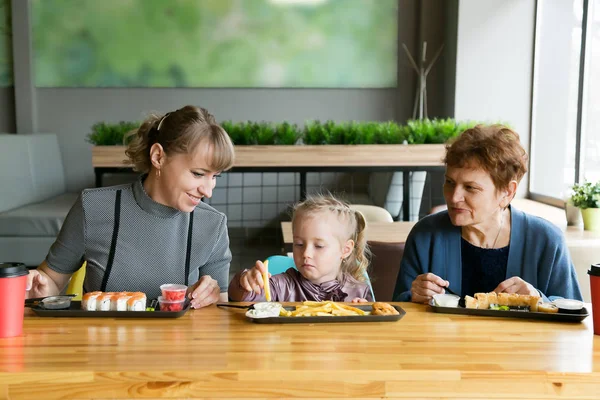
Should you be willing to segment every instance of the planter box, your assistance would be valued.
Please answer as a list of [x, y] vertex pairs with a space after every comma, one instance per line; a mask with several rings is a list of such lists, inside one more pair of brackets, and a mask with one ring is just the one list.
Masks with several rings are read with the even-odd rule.
[[[393, 170], [395, 166], [399, 169], [410, 167], [443, 167], [442, 159], [445, 151], [444, 144], [425, 145], [319, 145], [285, 146], [235, 146], [236, 156], [234, 168], [276, 168], [280, 167], [317, 168], [325, 169], [338, 167], [363, 169], [367, 168]], [[125, 158], [125, 146], [94, 146], [92, 152], [92, 164], [94, 168], [125, 168], [129, 167], [124, 163]]]
[[[260, 146], [235, 146], [236, 155], [233, 169], [237, 172], [300, 172], [300, 187], [302, 195], [306, 192], [306, 172], [342, 171], [351, 172], [405, 172], [402, 176], [402, 187], [394, 186], [395, 191], [390, 191], [390, 182], [396, 180], [392, 177], [383, 190], [387, 190], [385, 201], [386, 208], [399, 219], [400, 205], [402, 205], [402, 220], [415, 219], [415, 215], [410, 214], [410, 201], [412, 197], [416, 209], [421, 201], [426, 171], [441, 170], [444, 166], [442, 159], [445, 153], [445, 146], [441, 144], [431, 145], [307, 145], [285, 146], [268, 145]], [[107, 172], [129, 171], [130, 167], [123, 162], [126, 158], [124, 146], [94, 146], [92, 152], [92, 162], [96, 176], [96, 186], [102, 186], [102, 175]], [[410, 183], [410, 172], [413, 172], [414, 184]], [[386, 207], [389, 203], [396, 206]]]

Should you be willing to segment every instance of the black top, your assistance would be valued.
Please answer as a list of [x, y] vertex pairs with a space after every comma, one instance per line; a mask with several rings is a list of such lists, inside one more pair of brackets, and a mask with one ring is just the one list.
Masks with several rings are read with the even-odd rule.
[[462, 296], [468, 295], [472, 296], [476, 293], [483, 292], [485, 293], [493, 291], [500, 283], [506, 279], [507, 264], [508, 260], [509, 246], [496, 249], [490, 249], [478, 247], [470, 243], [462, 237], [461, 242], [462, 268]]

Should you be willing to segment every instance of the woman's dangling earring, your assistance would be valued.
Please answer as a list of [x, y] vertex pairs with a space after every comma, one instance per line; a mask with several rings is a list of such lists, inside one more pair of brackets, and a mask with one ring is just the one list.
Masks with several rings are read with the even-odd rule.
[[161, 170], [160, 167], [157, 171], [157, 179], [160, 179], [161, 174]]

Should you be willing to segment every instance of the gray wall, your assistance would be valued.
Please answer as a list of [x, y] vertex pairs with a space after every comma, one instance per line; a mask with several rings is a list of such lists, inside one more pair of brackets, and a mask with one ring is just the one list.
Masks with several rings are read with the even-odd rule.
[[[459, 0], [458, 29], [456, 59], [455, 100], [455, 118], [460, 119], [506, 121], [519, 133], [524, 147], [529, 149], [530, 133], [533, 54], [534, 48], [535, 1], [509, 0]], [[528, 176], [526, 175], [520, 185], [517, 196], [524, 197], [528, 190]]]

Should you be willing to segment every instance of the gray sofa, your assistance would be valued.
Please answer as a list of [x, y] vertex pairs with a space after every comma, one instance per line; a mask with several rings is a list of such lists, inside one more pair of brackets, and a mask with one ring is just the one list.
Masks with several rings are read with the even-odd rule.
[[43, 260], [57, 235], [70, 208], [77, 198], [78, 193], [67, 193], [63, 165], [57, 138], [55, 134], [0, 134], [0, 261], [11, 261], [22, 262], [30, 266], [38, 265]]

